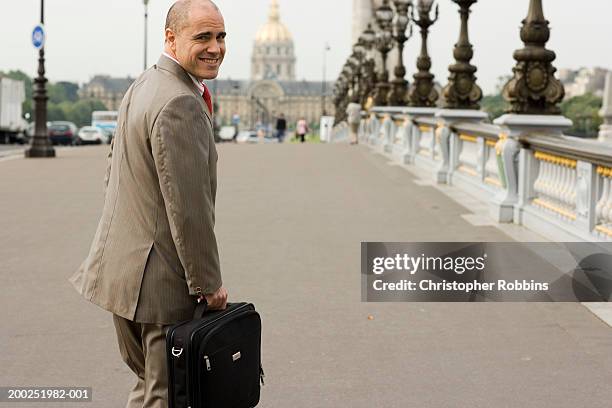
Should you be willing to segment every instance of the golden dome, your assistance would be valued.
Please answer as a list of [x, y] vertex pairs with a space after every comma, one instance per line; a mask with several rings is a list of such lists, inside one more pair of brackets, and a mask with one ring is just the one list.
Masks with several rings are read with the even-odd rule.
[[277, 0], [272, 0], [271, 2], [269, 14], [267, 23], [260, 28], [256, 35], [256, 43], [268, 43], [291, 42], [292, 38], [291, 34], [285, 25], [280, 20], [279, 6]]

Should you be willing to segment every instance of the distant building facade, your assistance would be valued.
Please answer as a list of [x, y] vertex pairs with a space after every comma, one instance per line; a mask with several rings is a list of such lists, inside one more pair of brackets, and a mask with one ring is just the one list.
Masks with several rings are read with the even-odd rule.
[[290, 126], [302, 117], [312, 124], [318, 123], [323, 110], [323, 92], [325, 92], [325, 112], [333, 115], [334, 108], [331, 98], [333, 82], [301, 81], [296, 80], [296, 61], [294, 43], [291, 34], [285, 25], [281, 22], [278, 1], [272, 0], [267, 23], [262, 26], [257, 33], [254, 42], [251, 63], [251, 78], [247, 80], [220, 79], [207, 82], [217, 105], [216, 117], [221, 125], [229, 125], [239, 117], [241, 129], [251, 129], [259, 124], [264, 125], [270, 124], [274, 127], [275, 119], [282, 112]]
[[605, 85], [605, 80], [608, 70], [603, 68], [596, 67], [594, 68], [582, 68], [578, 70], [560, 69], [558, 73], [560, 81], [562, 82], [565, 88], [566, 100], [573, 97], [583, 95], [587, 93], [591, 93], [602, 98]]
[[[329, 115], [334, 115], [334, 106], [331, 99], [334, 82], [296, 80], [296, 61], [294, 43], [290, 32], [280, 19], [278, 0], [271, 0], [268, 21], [260, 28], [255, 37], [251, 61], [251, 79], [245, 80], [219, 79], [206, 82], [213, 94], [216, 106], [215, 119], [222, 125], [229, 125], [239, 117], [241, 129], [253, 129], [257, 124], [274, 126], [276, 117], [283, 112], [290, 126], [302, 117], [312, 124], [317, 124], [324, 110]], [[115, 78], [105, 75], [97, 75], [80, 89], [80, 97], [98, 99], [110, 110], [118, 110], [123, 97], [135, 78]], [[325, 93], [325, 108], [322, 106]]]
[[115, 78], [105, 75], [97, 75], [91, 79], [89, 83], [83, 85], [79, 92], [81, 98], [91, 98], [99, 100], [105, 105], [108, 110], [114, 111], [118, 110], [122, 100], [129, 87], [134, 81], [135, 79], [130, 77], [124, 78]]

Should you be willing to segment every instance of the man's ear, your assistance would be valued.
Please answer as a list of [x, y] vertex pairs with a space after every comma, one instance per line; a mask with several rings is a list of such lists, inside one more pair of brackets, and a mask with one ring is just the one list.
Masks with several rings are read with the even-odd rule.
[[165, 40], [166, 44], [170, 46], [170, 48], [175, 54], [176, 50], [176, 36], [174, 32], [169, 28], [168, 27], [165, 31]]

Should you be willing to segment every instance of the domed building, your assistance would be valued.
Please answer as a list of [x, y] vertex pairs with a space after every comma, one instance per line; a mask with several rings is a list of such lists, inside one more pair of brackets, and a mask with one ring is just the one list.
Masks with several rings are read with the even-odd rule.
[[258, 30], [254, 40], [251, 62], [251, 79], [245, 80], [217, 79], [209, 84], [217, 105], [216, 117], [220, 125], [232, 125], [233, 118], [240, 117], [239, 128], [244, 129], [253, 129], [259, 125], [270, 125], [274, 127], [276, 117], [283, 112], [290, 126], [303, 116], [313, 126], [317, 126], [323, 111], [323, 91], [326, 95], [325, 112], [333, 115], [334, 107], [330, 97], [334, 82], [328, 82], [297, 80], [295, 49], [292, 35], [286, 25], [282, 22], [278, 0], [271, 0], [267, 22]]
[[270, 9], [268, 22], [260, 28], [257, 33], [253, 50], [252, 63], [252, 72], [251, 76], [252, 80], [275, 79], [286, 81], [295, 81], [295, 65], [296, 59], [294, 53], [294, 46], [291, 34], [287, 28], [280, 20], [279, 6], [277, 0], [273, 0]]

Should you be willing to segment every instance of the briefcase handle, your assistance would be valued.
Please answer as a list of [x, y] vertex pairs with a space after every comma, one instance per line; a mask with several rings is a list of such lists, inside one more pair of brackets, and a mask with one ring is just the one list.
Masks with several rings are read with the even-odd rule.
[[[194, 314], [193, 319], [198, 319], [203, 318], [204, 314], [208, 311], [208, 304], [205, 298], [202, 298], [202, 301], [198, 302], [194, 311]], [[230, 307], [231, 303], [228, 302], [225, 308]]]
[[194, 315], [193, 317], [194, 319], [198, 319], [202, 318], [208, 309], [208, 305], [207, 300], [203, 297], [202, 297], [200, 302], [199, 300], [194, 311]]

